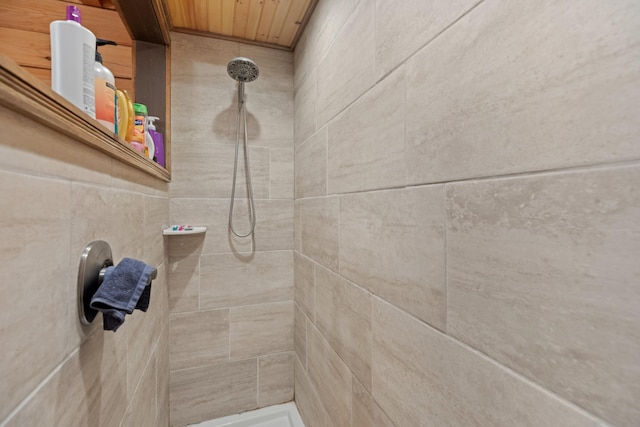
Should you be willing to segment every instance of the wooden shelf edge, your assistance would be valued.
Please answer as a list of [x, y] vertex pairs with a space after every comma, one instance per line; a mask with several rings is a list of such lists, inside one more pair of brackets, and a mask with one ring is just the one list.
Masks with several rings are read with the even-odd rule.
[[171, 178], [170, 172], [156, 163], [142, 156], [128, 144], [107, 131], [99, 122], [90, 118], [65, 99], [10, 59], [0, 53], [0, 104], [50, 128], [103, 152], [115, 159], [129, 165], [166, 182], [170, 182]]

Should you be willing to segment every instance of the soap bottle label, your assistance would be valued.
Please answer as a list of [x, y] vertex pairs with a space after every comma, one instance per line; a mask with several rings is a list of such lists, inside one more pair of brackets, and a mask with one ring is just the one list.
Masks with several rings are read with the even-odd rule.
[[134, 121], [134, 128], [133, 132], [132, 141], [138, 142], [145, 145], [145, 115], [136, 115]]
[[83, 42], [83, 101], [85, 113], [94, 118], [96, 117], [95, 110], [95, 89], [94, 74], [95, 48], [96, 47]]
[[116, 90], [113, 84], [102, 78], [95, 78], [95, 84], [96, 90], [95, 94], [96, 104], [96, 119], [101, 121], [105, 124], [110, 124], [112, 131], [115, 120], [115, 94]]

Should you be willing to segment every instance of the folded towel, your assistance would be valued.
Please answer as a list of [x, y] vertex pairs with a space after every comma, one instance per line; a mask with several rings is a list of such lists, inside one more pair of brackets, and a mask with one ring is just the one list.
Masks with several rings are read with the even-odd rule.
[[145, 287], [137, 303], [135, 308], [144, 312], [146, 312], [149, 306], [150, 301], [151, 287], [151, 282], [149, 285]]
[[[108, 267], [105, 273], [104, 280], [91, 300], [90, 307], [103, 312], [103, 329], [116, 331], [123, 322], [126, 314], [131, 314], [136, 307], [144, 311], [148, 308], [150, 293], [149, 281], [154, 268], [140, 261], [128, 258], [124, 258], [116, 267]], [[146, 297], [141, 297], [146, 290]]]

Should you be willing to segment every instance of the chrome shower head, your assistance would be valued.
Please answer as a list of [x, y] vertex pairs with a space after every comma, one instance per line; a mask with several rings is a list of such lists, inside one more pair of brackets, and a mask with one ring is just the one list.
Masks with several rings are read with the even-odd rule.
[[250, 59], [245, 57], [236, 57], [229, 62], [227, 67], [227, 71], [230, 77], [240, 82], [249, 82], [253, 81], [257, 79], [259, 75], [259, 71], [258, 67], [256, 63]]

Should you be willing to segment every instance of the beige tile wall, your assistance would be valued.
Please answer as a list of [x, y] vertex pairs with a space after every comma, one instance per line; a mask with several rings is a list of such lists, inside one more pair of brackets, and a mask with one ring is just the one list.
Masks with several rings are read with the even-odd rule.
[[[164, 249], [162, 230], [169, 222], [168, 184], [150, 177], [105, 155], [8, 110], [0, 108], [2, 131], [0, 138], [0, 221], [4, 231], [0, 243], [0, 339], [2, 350], [0, 369], [0, 424], [4, 426], [169, 426], [168, 294], [166, 280], [168, 257]], [[150, 309], [145, 313], [135, 311], [115, 333], [102, 330], [102, 316], [98, 316], [88, 328], [79, 323], [77, 309], [77, 275], [79, 259], [86, 244], [98, 239], [107, 241], [111, 246], [116, 264], [123, 257], [137, 258], [158, 267], [158, 277], [153, 283]]]
[[603, 2], [476, 0], [451, 1], [321, 0], [295, 51], [295, 304], [294, 308], [295, 398], [307, 426], [636, 426], [640, 424], [640, 269], [640, 108], [640, 4], [636, 1]]
[[[293, 54], [286, 52], [176, 33], [172, 35], [172, 144], [174, 171], [170, 188], [170, 218], [172, 223], [207, 226], [206, 235], [169, 238], [169, 273], [171, 397], [171, 423], [178, 426], [292, 400], [294, 387], [294, 334], [294, 286], [294, 143]], [[246, 84], [247, 113], [252, 176], [257, 221], [254, 238], [237, 238], [228, 231], [229, 199], [231, 191], [237, 114], [237, 83], [226, 74], [227, 61], [237, 56], [245, 56], [255, 60], [261, 70], [258, 80]], [[234, 226], [242, 233], [249, 228], [242, 149], [240, 153]]]

